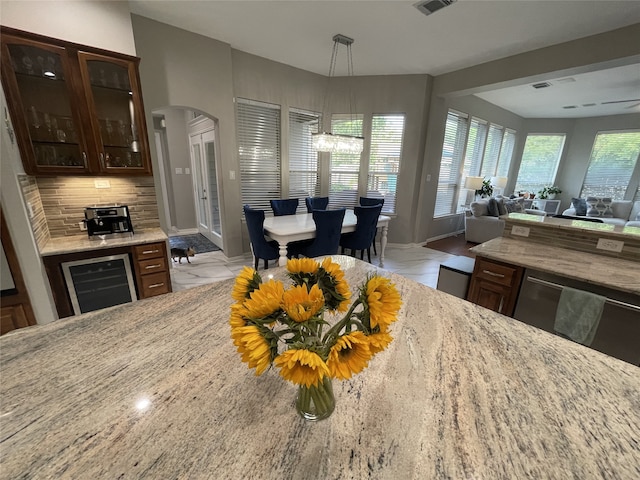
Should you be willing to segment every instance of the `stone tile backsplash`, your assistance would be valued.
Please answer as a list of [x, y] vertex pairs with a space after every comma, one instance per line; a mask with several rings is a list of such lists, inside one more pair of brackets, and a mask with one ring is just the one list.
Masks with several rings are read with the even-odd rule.
[[[82, 234], [79, 224], [84, 218], [84, 207], [121, 204], [129, 206], [134, 231], [143, 229], [160, 227], [153, 177], [68, 177], [64, 176], [54, 177], [27, 177], [21, 180], [25, 200], [28, 195], [34, 196], [33, 183], [40, 199], [49, 237], [54, 238]], [[109, 188], [96, 188], [96, 180], [109, 182]]]

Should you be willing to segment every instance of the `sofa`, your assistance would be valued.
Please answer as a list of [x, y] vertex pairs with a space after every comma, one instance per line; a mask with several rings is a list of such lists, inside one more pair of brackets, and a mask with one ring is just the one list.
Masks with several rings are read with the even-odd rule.
[[640, 201], [620, 200], [607, 201], [607, 199], [591, 199], [591, 206], [586, 199], [572, 198], [572, 207], [563, 211], [562, 215], [578, 219], [582, 219], [599, 220], [603, 223], [624, 226], [629, 226], [640, 227]]
[[475, 243], [483, 243], [494, 238], [502, 236], [504, 231], [505, 223], [504, 217], [509, 213], [516, 212], [540, 215], [545, 216], [547, 214], [543, 211], [525, 208], [532, 203], [522, 198], [510, 198], [497, 195], [499, 196], [489, 198], [476, 200], [470, 204], [469, 209], [465, 215], [465, 241]]

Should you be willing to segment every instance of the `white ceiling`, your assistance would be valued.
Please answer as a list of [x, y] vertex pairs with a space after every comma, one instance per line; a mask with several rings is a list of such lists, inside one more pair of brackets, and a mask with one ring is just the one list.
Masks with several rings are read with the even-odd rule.
[[[424, 74], [439, 75], [489, 61], [638, 23], [640, 19], [640, 0], [461, 0], [426, 17], [414, 7], [415, 1], [259, 0], [199, 0], [129, 0], [131, 12], [228, 43], [234, 48], [292, 66], [324, 75], [328, 74], [333, 34], [340, 33], [355, 39], [352, 50], [355, 75]], [[567, 77], [547, 78], [552, 87], [535, 90], [528, 84], [477, 94], [482, 98], [526, 118], [570, 118], [640, 112], [640, 106], [627, 108], [640, 103], [640, 63], [602, 71], [571, 76], [574, 81], [556, 82]], [[346, 75], [346, 56], [344, 47], [340, 47], [335, 75]], [[600, 105], [604, 102], [639, 99], [631, 102]], [[561, 108], [570, 105], [579, 107], [572, 109]]]

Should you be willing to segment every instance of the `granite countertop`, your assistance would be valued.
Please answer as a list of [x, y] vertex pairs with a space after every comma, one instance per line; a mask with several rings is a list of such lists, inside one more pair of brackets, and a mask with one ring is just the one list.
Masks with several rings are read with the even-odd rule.
[[525, 224], [532, 223], [545, 227], [553, 228], [555, 230], [564, 230], [573, 232], [580, 231], [590, 234], [595, 233], [601, 233], [613, 237], [619, 237], [622, 239], [631, 237], [640, 238], [640, 227], [592, 222], [592, 221], [576, 219], [556, 218], [552, 216], [546, 216], [517, 213], [510, 213], [506, 218], [512, 221]]
[[[271, 369], [258, 378], [242, 363], [229, 336], [228, 317], [233, 281], [220, 282], [11, 332], [0, 338], [0, 360], [4, 374], [1, 385], [2, 478], [96, 478], [396, 479], [637, 478], [640, 467], [640, 369], [634, 366], [397, 275], [384, 272], [395, 281], [405, 303], [392, 330], [395, 341], [371, 361], [369, 367], [349, 381], [333, 381], [337, 407], [330, 419], [308, 424], [294, 411], [296, 388]], [[350, 257], [337, 256], [353, 289], [375, 267]], [[267, 272], [283, 279], [282, 267]]]
[[622, 291], [640, 295], [640, 266], [637, 262], [562, 248], [550, 245], [503, 237], [499, 237], [471, 248], [476, 255], [499, 261], [554, 274]]
[[136, 230], [133, 235], [127, 235], [120, 237], [115, 237], [105, 238], [105, 236], [101, 236], [97, 239], [89, 239], [88, 235], [80, 235], [51, 238], [40, 251], [41, 256], [47, 256], [111, 248], [116, 247], [137, 245], [165, 241], [169, 238], [161, 228], [150, 228], [143, 230]]

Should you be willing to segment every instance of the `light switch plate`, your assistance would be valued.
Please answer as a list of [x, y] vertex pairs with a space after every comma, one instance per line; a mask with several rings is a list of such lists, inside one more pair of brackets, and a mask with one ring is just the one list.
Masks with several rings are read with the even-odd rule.
[[175, 174], [178, 175], [183, 174], [183, 169], [180, 167], [176, 167], [175, 170]]
[[625, 242], [615, 240], [600, 238], [598, 241], [596, 248], [607, 251], [616, 252], [618, 253], [621, 252]]

